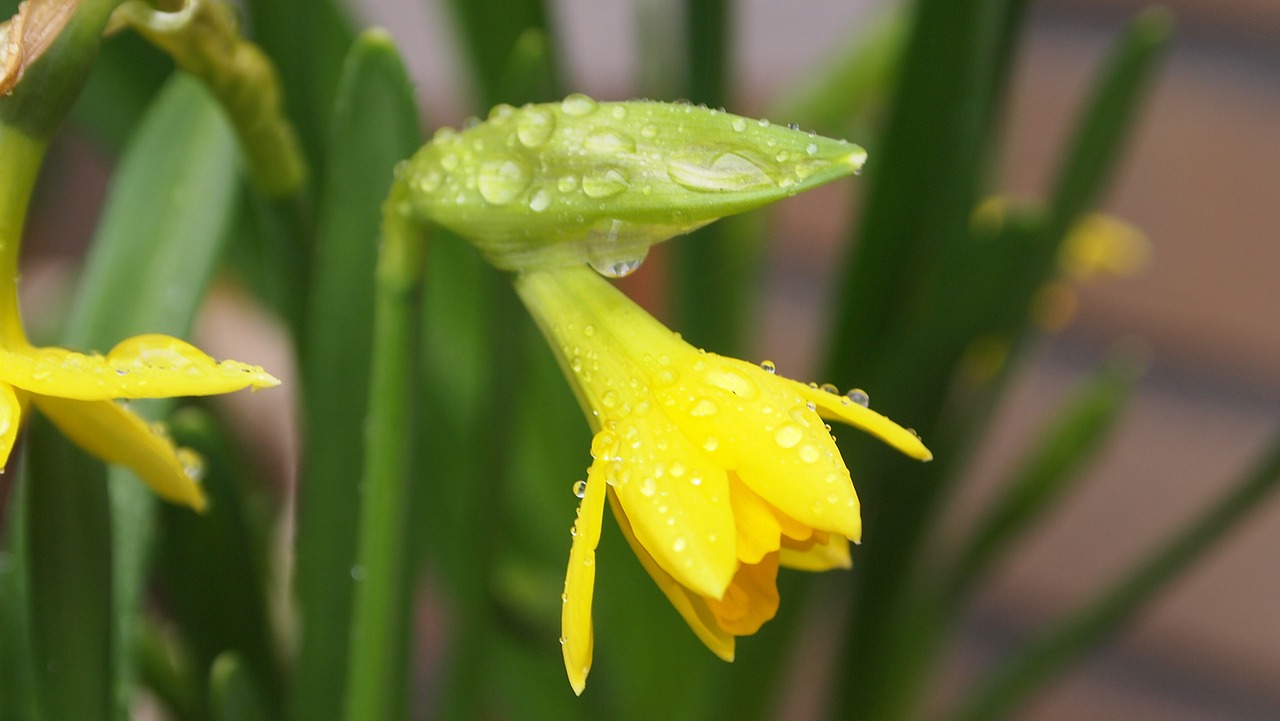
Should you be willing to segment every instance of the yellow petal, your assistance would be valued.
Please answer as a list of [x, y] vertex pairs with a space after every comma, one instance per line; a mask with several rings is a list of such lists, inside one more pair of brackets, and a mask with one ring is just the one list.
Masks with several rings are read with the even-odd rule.
[[609, 479], [638, 539], [660, 566], [677, 581], [702, 596], [721, 597], [732, 579], [737, 564], [735, 527], [726, 472], [690, 443], [660, 412], [653, 412], [616, 423], [613, 430], [602, 431], [598, 437], [613, 436], [605, 453], [613, 458], [608, 470]]
[[766, 554], [779, 550], [781, 539], [781, 527], [773, 508], [745, 485], [735, 474], [730, 473], [730, 490], [737, 540], [737, 555], [742, 564], [759, 564]]
[[691, 438], [716, 438], [715, 447], [707, 453], [722, 466], [737, 473], [744, 483], [771, 505], [802, 525], [856, 538], [860, 532], [859, 505], [846, 467], [822, 420], [797, 390], [804, 386], [773, 375], [752, 364], [710, 353], [693, 353], [681, 361], [675, 383], [655, 391], [671, 419]]
[[22, 409], [22, 405], [13, 388], [7, 384], [0, 383], [0, 469], [4, 468], [12, 451], [20, 424]]
[[799, 393], [808, 401], [814, 403], [823, 418], [842, 422], [864, 431], [887, 443], [903, 453], [918, 460], [927, 461], [932, 460], [932, 454], [915, 434], [882, 415], [850, 400], [847, 396], [831, 393], [793, 381], [787, 381], [793, 384]]
[[106, 355], [84, 354], [56, 347], [39, 348], [31, 347], [0, 349], [0, 380], [36, 394], [79, 400], [100, 400], [134, 398], [156, 398], [221, 394], [249, 387], [261, 388], [278, 385], [279, 381], [259, 367], [228, 360], [218, 362], [190, 344], [168, 336], [152, 334], [125, 339]]
[[626, 516], [614, 493], [610, 491], [609, 500], [620, 529], [639, 561], [673, 606], [707, 648], [724, 661], [733, 662], [735, 653], [735, 636], [720, 628], [705, 598], [694, 593], [679, 583], [661, 568], [638, 541]]
[[206, 502], [203, 491], [193, 477], [199, 461], [190, 450], [175, 448], [171, 441], [127, 408], [113, 401], [80, 401], [32, 394], [30, 399], [62, 432], [87, 452], [106, 462], [128, 467], [158, 495], [165, 499], [203, 512]]
[[776, 585], [779, 557], [776, 552], [766, 556], [760, 564], [742, 564], [722, 600], [708, 599], [708, 605], [715, 615], [720, 629], [735, 635], [748, 635], [756, 633], [763, 624], [775, 616], [779, 603], [779, 597]]
[[819, 572], [840, 568], [847, 569], [852, 567], [848, 538], [835, 534], [830, 534], [824, 542], [797, 542], [784, 540], [779, 557], [780, 564], [785, 567], [804, 571]]
[[606, 487], [607, 483], [602, 468], [607, 462], [602, 455], [597, 457], [589, 472], [584, 494], [573, 529], [573, 539], [566, 576], [562, 612], [562, 651], [567, 674], [573, 689], [578, 696], [583, 692], [593, 657], [593, 639], [592, 608], [595, 574], [595, 551], [599, 543]]

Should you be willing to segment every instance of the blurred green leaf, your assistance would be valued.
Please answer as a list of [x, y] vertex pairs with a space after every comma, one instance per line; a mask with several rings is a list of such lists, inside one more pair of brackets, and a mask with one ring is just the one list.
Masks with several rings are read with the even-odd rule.
[[306, 439], [298, 525], [296, 586], [304, 627], [290, 717], [298, 720], [331, 717], [342, 704], [346, 679], [352, 596], [352, 570], [356, 563], [356, 528], [360, 498], [357, 482], [364, 464], [361, 440], [368, 409], [375, 264], [381, 205], [391, 186], [394, 166], [418, 146], [418, 124], [411, 86], [394, 47], [384, 34], [368, 33], [358, 38], [345, 65], [330, 140], [307, 319], [301, 344]]
[[1117, 162], [1158, 63], [1171, 38], [1173, 23], [1171, 14], [1165, 9], [1156, 7], [1144, 11], [1137, 16], [1117, 45], [1102, 71], [1088, 107], [1082, 114], [1073, 137], [1061, 160], [1052, 199], [1053, 218], [1052, 230], [1062, 236], [1084, 211], [1097, 202]]
[[232, 651], [219, 656], [212, 665], [210, 676], [212, 719], [216, 721], [265, 721], [279, 717], [268, 711], [269, 707], [263, 700], [247, 664]]
[[151, 691], [166, 707], [170, 714], [180, 721], [202, 721], [208, 718], [205, 702], [204, 678], [197, 679], [186, 653], [173, 639], [167, 638], [157, 624], [144, 619], [140, 624], [135, 650], [139, 681]]
[[[545, 38], [553, 37], [544, 0], [450, 0], [449, 4], [458, 34], [469, 57], [472, 76], [473, 99], [483, 110], [501, 102], [516, 104], [536, 100], [550, 100], [550, 98], [520, 97], [502, 97], [500, 91], [511, 88], [509, 71], [513, 66], [513, 58], [521, 57], [527, 50], [518, 49], [528, 30], [535, 30]], [[549, 52], [544, 55], [545, 70], [538, 71], [554, 78], [557, 74], [555, 57]], [[554, 50], [554, 44], [547, 43], [547, 50]]]
[[952, 717], [958, 721], [990, 721], [1009, 717], [1021, 704], [1131, 620], [1140, 610], [1269, 497], [1280, 484], [1280, 437], [1261, 454], [1255, 467], [1181, 530], [1173, 534], [1154, 552], [1098, 597], [1022, 648], [973, 691]]
[[27, 556], [21, 561], [28, 589], [26, 623], [30, 634], [37, 718], [100, 721], [119, 718], [112, 694], [121, 656], [113, 646], [113, 627], [117, 612], [112, 593], [112, 531], [105, 469], [78, 450], [44, 419], [33, 413], [28, 420], [28, 459], [22, 476]]
[[294, 122], [315, 179], [323, 178], [323, 163], [332, 139], [330, 123], [346, 56], [355, 36], [355, 30], [344, 3], [337, 0], [248, 0], [246, 9], [254, 40], [266, 51], [278, 68], [284, 88], [286, 114]]
[[[212, 274], [233, 204], [235, 182], [233, 140], [220, 114], [198, 87], [182, 80], [172, 83], [145, 118], [126, 153], [108, 201], [64, 335], [65, 344], [79, 348], [107, 348], [128, 334], [144, 331], [184, 334]], [[45, 438], [42, 424], [31, 432], [33, 464], [40, 471], [28, 526], [32, 537], [32, 614], [39, 641], [34, 645], [39, 667], [56, 669], [39, 687], [45, 691], [43, 705], [50, 718], [122, 718], [127, 712], [133, 688], [132, 652], [154, 501], [147, 490], [125, 470], [112, 469], [109, 518], [105, 502], [108, 492], [102, 468], [56, 437]], [[95, 711], [98, 683], [109, 683], [112, 711]], [[70, 642], [45, 626], [64, 624], [76, 637]], [[159, 412], [159, 404], [135, 404], [153, 415]], [[56, 453], [59, 461], [39, 460], [42, 451]], [[58, 549], [46, 549], [50, 533], [57, 537]], [[96, 628], [98, 613], [107, 614], [105, 628]], [[57, 560], [58, 552], [76, 556], [73, 562]], [[53, 603], [45, 596], [57, 592], [61, 600]], [[59, 614], [80, 615], [73, 622]], [[63, 704], [84, 704], [73, 709]]]
[[255, 475], [215, 428], [212, 417], [190, 407], [175, 413], [169, 424], [176, 443], [196, 451], [205, 459], [202, 482], [210, 503], [209, 511], [199, 517], [175, 506], [161, 505], [157, 538], [156, 567], [166, 609], [177, 626], [199, 674], [206, 677], [218, 656], [233, 651], [246, 674], [251, 675], [265, 707], [272, 710], [272, 718], [282, 717], [284, 687], [280, 662], [274, 646], [275, 637], [266, 605], [263, 539], [257, 537], [245, 513], [244, 480]]
[[73, 117], [104, 150], [113, 155], [120, 152], [145, 114], [155, 96], [171, 73], [173, 65], [167, 57], [138, 36], [131, 33], [120, 33], [103, 42], [92, 72], [73, 109]]
[[1108, 361], [1086, 385], [1072, 395], [1066, 407], [1055, 413], [1055, 420], [1002, 486], [1003, 490], [987, 509], [959, 553], [944, 589], [946, 600], [958, 599], [1017, 537], [1053, 506], [1081, 475], [1081, 469], [1100, 449], [1110, 434], [1135, 389], [1142, 370], [1142, 364], [1129, 357], [1118, 355]]

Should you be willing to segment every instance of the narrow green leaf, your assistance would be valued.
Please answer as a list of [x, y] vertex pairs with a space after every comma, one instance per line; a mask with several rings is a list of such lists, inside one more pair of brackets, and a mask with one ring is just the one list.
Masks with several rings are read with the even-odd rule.
[[1087, 652], [1118, 631], [1174, 580], [1266, 500], [1280, 484], [1280, 441], [1278, 437], [1260, 457], [1255, 467], [1213, 504], [1097, 598], [1024, 647], [998, 669], [963, 702], [953, 717], [957, 721], [990, 721], [1008, 717], [1024, 702], [1072, 665], [1082, 660]]
[[1157, 65], [1171, 38], [1173, 22], [1171, 14], [1163, 8], [1155, 7], [1139, 13], [1117, 45], [1100, 76], [1100, 80], [1059, 165], [1059, 171], [1052, 198], [1054, 231], [1063, 234], [1086, 209], [1096, 203], [1116, 164]]
[[158, 625], [144, 619], [140, 625], [135, 649], [140, 683], [145, 686], [164, 704], [171, 715], [180, 721], [202, 721], [208, 717], [204, 702], [206, 696], [204, 689], [205, 679], [197, 680], [186, 652], [173, 639], [166, 637]]
[[298, 524], [296, 588], [304, 624], [290, 719], [330, 718], [341, 707], [346, 683], [359, 501], [357, 481], [363, 468], [362, 431], [367, 415], [374, 306], [374, 271], [381, 205], [391, 186], [395, 163], [409, 156], [418, 145], [418, 123], [411, 85], [394, 47], [383, 33], [368, 33], [358, 38], [344, 67], [327, 160], [307, 319], [302, 340], [306, 440]]
[[176, 412], [169, 424], [176, 443], [194, 450], [204, 459], [203, 485], [210, 503], [208, 512], [198, 516], [175, 506], [161, 506], [157, 539], [156, 566], [167, 609], [203, 682], [219, 655], [232, 652], [252, 678], [273, 718], [280, 718], [283, 710], [284, 683], [267, 607], [263, 555], [266, 539], [258, 538], [245, 512], [244, 479], [254, 475], [216, 430], [211, 417], [192, 407]]
[[[475, 101], [484, 109], [501, 102], [515, 103], [536, 100], [551, 100], [546, 98], [504, 97], [500, 95], [517, 47], [522, 37], [531, 28], [546, 37], [553, 37], [544, 0], [451, 0], [450, 5], [454, 20], [470, 60]], [[548, 53], [547, 66], [550, 76], [555, 77], [557, 70], [554, 56]], [[554, 49], [554, 43], [548, 43], [548, 49]]]
[[1100, 449], [1123, 411], [1141, 373], [1141, 364], [1127, 357], [1114, 357], [1072, 397], [1067, 406], [1055, 414], [1055, 420], [1003, 487], [1003, 491], [987, 510], [959, 554], [944, 591], [948, 600], [955, 599], [974, 583], [1012, 541], [1052, 507], [1081, 475], [1081, 469]]
[[[216, 263], [232, 208], [235, 183], [234, 141], [219, 112], [195, 84], [178, 79], [160, 95], [126, 151], [102, 219], [64, 335], [65, 345], [88, 350], [107, 348], [126, 336], [140, 331], [185, 334]], [[132, 653], [154, 502], [148, 491], [125, 470], [112, 469], [109, 510], [104, 502], [109, 491], [101, 467], [53, 436], [42, 423], [31, 432], [35, 486], [42, 489], [31, 496], [31, 608], [36, 626], [64, 624], [75, 630], [76, 643], [98, 643], [91, 652], [46, 629], [36, 633], [37, 668], [77, 668], [80, 678], [62, 671], [41, 683], [44, 709], [63, 709], [49, 718], [99, 718], [89, 707], [63, 708], [66, 703], [96, 704], [96, 683], [108, 683], [113, 717], [124, 718], [132, 698], [134, 671]], [[88, 626], [99, 612], [106, 614], [106, 633]], [[63, 566], [54, 559], [59, 551], [75, 555], [75, 561]], [[161, 404], [136, 404], [155, 418]], [[83, 614], [74, 621], [61, 620], [57, 613]], [[40, 459], [41, 452], [58, 454], [58, 462]], [[108, 673], [103, 679], [88, 679], [90, 674]], [[84, 573], [83, 565], [93, 565], [94, 573]], [[58, 547], [46, 549], [56, 536]]]
[[334, 0], [249, 0], [246, 8], [255, 41], [263, 47], [279, 69], [284, 90], [286, 114], [295, 123], [314, 178], [322, 177], [322, 162], [327, 154], [331, 136], [330, 122], [346, 55], [355, 36], [355, 30], [344, 3]]
[[231, 651], [218, 657], [212, 666], [210, 676], [212, 721], [265, 721], [279, 717], [269, 712], [269, 708], [264, 702], [248, 665]]
[[115, 718], [113, 695], [120, 657], [113, 645], [114, 603], [112, 581], [112, 531], [105, 471], [98, 462], [79, 452], [44, 419], [33, 413], [28, 420], [28, 459], [22, 475], [27, 557], [22, 561], [29, 590], [26, 618], [30, 634], [37, 718], [103, 721]]

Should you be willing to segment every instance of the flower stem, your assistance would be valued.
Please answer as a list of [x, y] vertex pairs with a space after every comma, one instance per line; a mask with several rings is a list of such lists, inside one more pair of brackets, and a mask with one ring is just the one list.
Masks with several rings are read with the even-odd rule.
[[408, 499], [406, 476], [410, 416], [408, 406], [415, 297], [421, 276], [426, 241], [421, 228], [402, 214], [405, 186], [397, 180], [383, 208], [382, 240], [376, 273], [376, 293], [369, 414], [367, 424], [357, 562], [351, 573], [356, 581], [345, 718], [352, 721], [393, 717], [396, 657], [400, 653], [404, 610], [410, 590], [403, 577]]

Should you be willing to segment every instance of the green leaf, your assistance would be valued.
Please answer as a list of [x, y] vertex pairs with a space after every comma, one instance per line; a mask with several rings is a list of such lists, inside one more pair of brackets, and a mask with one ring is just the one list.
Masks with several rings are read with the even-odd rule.
[[[450, 5], [455, 23], [470, 60], [474, 93], [473, 98], [484, 109], [501, 102], [519, 103], [550, 98], [524, 97], [504, 97], [499, 93], [508, 87], [509, 69], [522, 39], [527, 31], [534, 30], [547, 38], [554, 38], [543, 0], [451, 0]], [[545, 65], [547, 75], [554, 78], [556, 74], [556, 62], [552, 53], [547, 53]], [[548, 45], [549, 51], [554, 49], [554, 43]]]
[[137, 659], [139, 680], [165, 705], [170, 714], [180, 721], [203, 721], [208, 718], [205, 701], [207, 679], [196, 677], [187, 653], [174, 639], [167, 637], [157, 624], [144, 619], [140, 625], [135, 652]]
[[216, 721], [265, 721], [279, 717], [269, 712], [247, 664], [231, 651], [218, 657], [212, 666], [210, 676], [212, 719]]
[[1059, 171], [1052, 197], [1053, 230], [1063, 235], [1080, 215], [1097, 201], [1115, 166], [1158, 62], [1171, 39], [1172, 17], [1166, 9], [1155, 7], [1139, 13], [1117, 45], [1100, 76], [1100, 80], [1059, 165]]
[[[127, 335], [139, 332], [185, 333], [212, 274], [234, 203], [234, 141], [218, 110], [195, 84], [177, 79], [161, 94], [127, 149], [105, 209], [64, 335], [65, 345], [85, 349], [106, 348]], [[31, 494], [31, 602], [36, 637], [37, 669], [55, 669], [40, 685], [48, 718], [106, 718], [107, 706], [97, 710], [98, 684], [107, 683], [115, 716], [122, 719], [131, 701], [134, 671], [131, 653], [141, 593], [154, 500], [140, 482], [121, 469], [111, 470], [109, 518], [103, 469], [40, 425], [31, 432], [34, 486], [42, 489]], [[162, 404], [135, 404], [156, 418]], [[50, 625], [74, 629], [73, 639], [52, 630]], [[59, 553], [74, 555], [74, 561], [55, 561]], [[56, 453], [57, 462], [41, 458], [42, 453]]]
[[1280, 437], [1261, 455], [1255, 467], [1228, 490], [1221, 498], [1164, 543], [1120, 580], [1089, 603], [1022, 648], [972, 692], [952, 718], [958, 721], [989, 721], [1009, 717], [1020, 705], [1103, 641], [1118, 631], [1175, 579], [1266, 500], [1280, 485]]
[[193, 407], [176, 412], [169, 424], [176, 443], [194, 450], [204, 459], [202, 483], [209, 500], [209, 511], [198, 516], [175, 506], [161, 505], [157, 538], [156, 567], [167, 611], [177, 627], [202, 683], [221, 654], [233, 652], [260, 692], [262, 701], [276, 719], [282, 717], [284, 683], [267, 606], [263, 555], [267, 541], [256, 533], [246, 514], [245, 481], [255, 475], [217, 430], [211, 417]]
[[356, 482], [363, 467], [362, 438], [368, 410], [375, 262], [381, 205], [390, 188], [395, 164], [412, 153], [418, 144], [418, 124], [412, 88], [394, 47], [383, 33], [367, 33], [357, 40], [345, 65], [333, 122], [312, 273], [312, 286], [301, 345], [306, 440], [298, 527], [296, 588], [304, 624], [290, 717], [298, 720], [331, 717], [342, 704], [346, 680], [352, 597], [352, 569], [356, 563], [356, 530], [360, 497]]
[[1081, 475], [1081, 469], [1100, 449], [1126, 406], [1140, 376], [1142, 364], [1132, 358], [1116, 355], [1072, 397], [1067, 405], [1055, 414], [1055, 420], [1009, 479], [1002, 485], [1003, 491], [988, 508], [958, 555], [944, 589], [945, 601], [953, 601], [976, 582], [981, 575], [1017, 537], [1053, 506]]
[[322, 163], [331, 141], [330, 123], [346, 56], [355, 36], [355, 30], [344, 4], [336, 0], [250, 0], [247, 4], [247, 12], [255, 41], [267, 52], [278, 68], [284, 88], [286, 115], [295, 123], [314, 178], [322, 177]]

